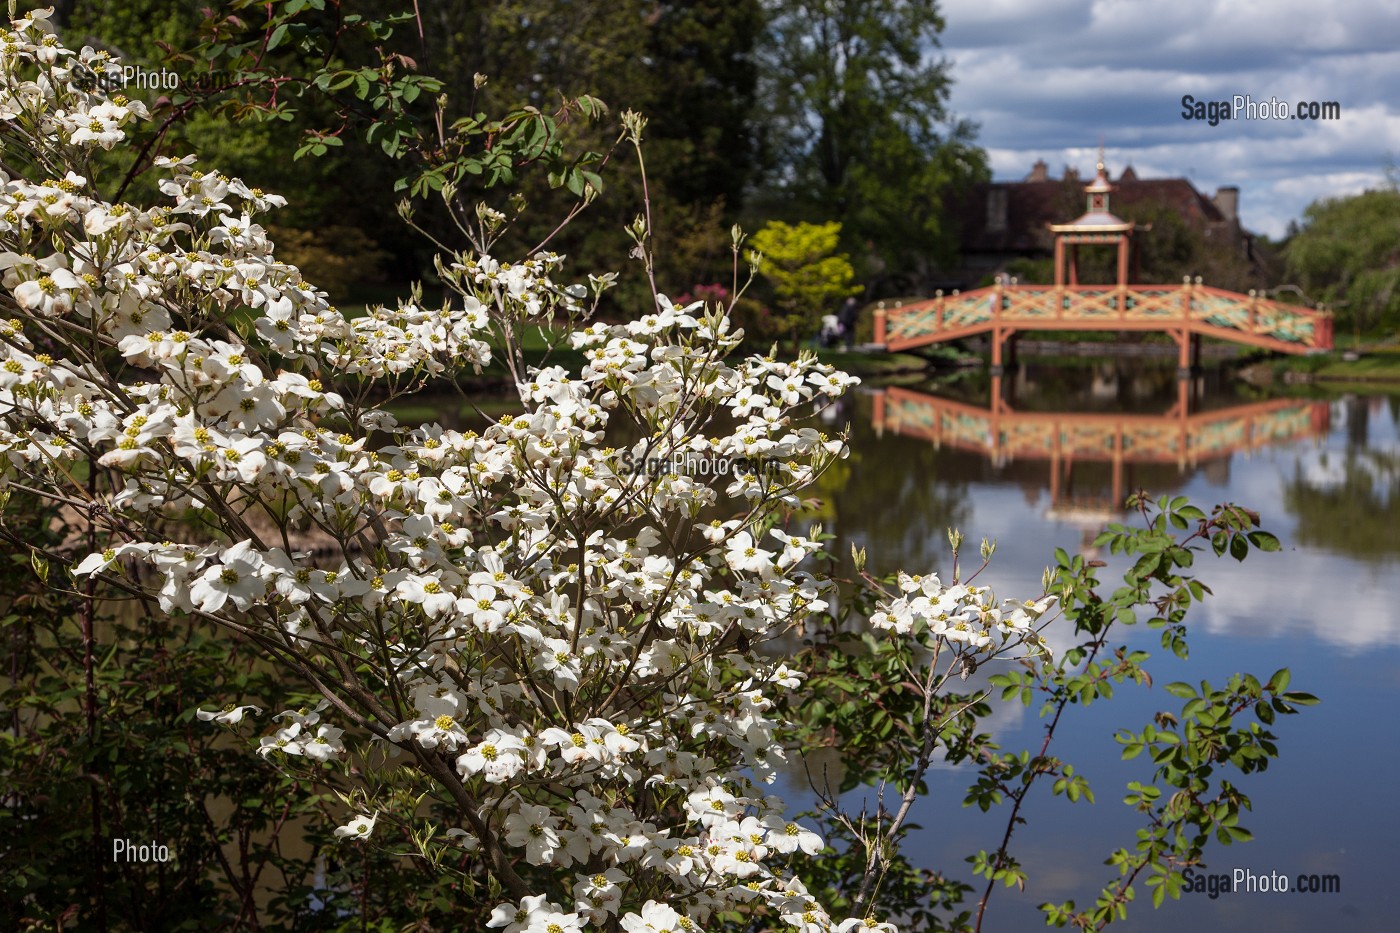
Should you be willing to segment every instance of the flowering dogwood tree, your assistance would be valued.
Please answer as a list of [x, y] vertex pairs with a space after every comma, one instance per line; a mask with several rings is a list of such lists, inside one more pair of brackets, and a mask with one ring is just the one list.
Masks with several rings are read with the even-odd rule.
[[[593, 926], [630, 931], [697, 930], [753, 914], [806, 931], [892, 928], [870, 917], [832, 918], [801, 882], [803, 860], [824, 847], [766, 788], [786, 755], [773, 699], [805, 679], [771, 643], [794, 627], [824, 618], [831, 584], [803, 563], [819, 548], [820, 529], [795, 534], [780, 522], [845, 446], [793, 417], [856, 381], [813, 360], [728, 359], [738, 340], [722, 307], [675, 306], [662, 295], [627, 325], [586, 322], [611, 277], [562, 286], [561, 257], [542, 252], [511, 263], [477, 250], [439, 258], [449, 300], [433, 308], [417, 300], [348, 319], [276, 254], [258, 218], [284, 201], [186, 158], [160, 161], [162, 204], [104, 202], [104, 158], [146, 110], [79, 77], [117, 67], [103, 52], [64, 49], [35, 12], [0, 35], [0, 259], [5, 317], [0, 334], [0, 483], [65, 505], [90, 526], [89, 538], [29, 556], [42, 577], [67, 559], [72, 576], [126, 592], [178, 618], [210, 619], [256, 643], [268, 658], [321, 694], [319, 702], [277, 714], [255, 753], [314, 782], [337, 774], [348, 811], [336, 838], [369, 839], [393, 826], [433, 863], [475, 879], [487, 926], [511, 933], [561, 933]], [[945, 677], [993, 657], [1041, 656], [1048, 599], [1000, 604], [987, 588], [908, 575], [869, 620], [889, 637], [923, 645], [922, 661]], [[425, 381], [488, 366], [495, 346], [510, 356], [523, 410], [478, 433], [399, 424], [385, 405]], [[527, 323], [561, 324], [587, 360], [581, 371], [519, 369], [512, 341]], [[199, 717], [233, 727], [253, 721], [262, 711], [236, 697]], [[334, 545], [331, 559], [297, 550], [296, 533], [309, 528]], [[487, 244], [499, 217], [484, 207], [462, 221]], [[702, 462], [747, 465], [717, 480], [687, 467]]]

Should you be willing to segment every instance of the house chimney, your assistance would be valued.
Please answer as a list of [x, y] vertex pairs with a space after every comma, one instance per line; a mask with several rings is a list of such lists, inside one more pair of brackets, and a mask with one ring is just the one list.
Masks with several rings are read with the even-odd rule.
[[1034, 164], [1031, 172], [1025, 179], [1026, 182], [1043, 182], [1049, 180], [1048, 171], [1048, 167], [1043, 159], [1038, 159]]
[[1224, 186], [1218, 187], [1212, 201], [1227, 222], [1238, 222], [1239, 187], [1235, 186]]
[[1069, 182], [1077, 182], [1080, 180], [1077, 168], [1066, 165], [1064, 169], [1063, 180]]

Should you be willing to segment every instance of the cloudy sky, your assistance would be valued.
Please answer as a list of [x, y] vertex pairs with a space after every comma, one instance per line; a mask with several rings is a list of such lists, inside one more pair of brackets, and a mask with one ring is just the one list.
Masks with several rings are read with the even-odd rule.
[[[1141, 177], [1187, 177], [1207, 196], [1221, 184], [1241, 187], [1241, 217], [1247, 228], [1276, 237], [1316, 198], [1355, 193], [1384, 182], [1386, 165], [1400, 162], [1400, 0], [1340, 0], [1330, 6], [1301, 0], [944, 0], [943, 54], [953, 61], [952, 110], [980, 124], [979, 142], [988, 150], [996, 180], [1021, 180], [1040, 157], [1057, 177], [1066, 164], [1091, 172], [1101, 137], [1113, 178], [1129, 163]], [[1252, 100], [1339, 102], [1341, 120], [1322, 122], [1291, 120], [1222, 120], [1215, 126], [1182, 119], [1182, 96], [1210, 102], [1247, 94]]]

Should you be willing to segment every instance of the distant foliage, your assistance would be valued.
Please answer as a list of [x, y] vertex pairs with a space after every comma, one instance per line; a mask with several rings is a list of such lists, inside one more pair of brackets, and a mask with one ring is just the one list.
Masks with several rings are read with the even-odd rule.
[[975, 145], [976, 125], [952, 115], [948, 105], [952, 79], [949, 62], [937, 52], [945, 22], [935, 0], [826, 0], [778, 0], [769, 5], [768, 35], [758, 54], [763, 63], [760, 101], [774, 168], [755, 194], [770, 216], [810, 218], [833, 218], [842, 224], [846, 243], [865, 280], [882, 268], [894, 288], [919, 290], [939, 261], [952, 260], [957, 235], [943, 209], [950, 193], [991, 177], [984, 151]]
[[1305, 210], [1302, 228], [1286, 245], [1286, 261], [1289, 272], [1308, 295], [1335, 309], [1339, 328], [1391, 334], [1400, 329], [1400, 190], [1393, 184], [1350, 197], [1324, 199], [1313, 203]]
[[328, 226], [311, 231], [270, 226], [269, 233], [276, 239], [279, 258], [301, 269], [305, 275], [324, 289], [331, 300], [344, 302], [353, 293], [355, 286], [383, 281], [382, 267], [390, 256], [376, 246], [375, 242], [358, 227]]
[[836, 312], [842, 298], [860, 293], [861, 286], [853, 284], [855, 273], [848, 256], [837, 252], [841, 231], [840, 223], [790, 225], [780, 221], [772, 221], [752, 237], [752, 247], [761, 257], [760, 273], [771, 286], [780, 316], [780, 328], [790, 336], [794, 346], [804, 337], [814, 333], [822, 314]]

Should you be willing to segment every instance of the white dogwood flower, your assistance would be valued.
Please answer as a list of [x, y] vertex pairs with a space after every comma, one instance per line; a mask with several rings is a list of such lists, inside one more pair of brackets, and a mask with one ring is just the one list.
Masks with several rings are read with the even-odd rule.
[[372, 816], [359, 815], [348, 823], [336, 829], [333, 835], [338, 839], [368, 839], [372, 834], [378, 817], [377, 813]]
[[190, 586], [190, 597], [195, 607], [206, 613], [217, 613], [228, 601], [241, 610], [245, 610], [266, 591], [266, 585], [260, 576], [264, 563], [262, 556], [253, 550], [251, 539], [247, 539], [221, 553], [217, 564], [211, 566]]
[[233, 704], [228, 704], [220, 710], [210, 710], [198, 709], [196, 712], [199, 719], [205, 721], [212, 721], [227, 724], [235, 724], [241, 721], [247, 712], [260, 713], [262, 709], [253, 705], [238, 706]]

